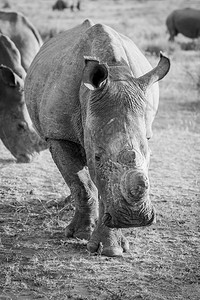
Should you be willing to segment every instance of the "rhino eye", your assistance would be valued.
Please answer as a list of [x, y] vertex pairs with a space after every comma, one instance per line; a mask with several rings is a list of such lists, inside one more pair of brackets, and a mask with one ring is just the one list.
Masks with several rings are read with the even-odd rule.
[[18, 122], [17, 128], [19, 131], [24, 130], [26, 130], [27, 126], [28, 125], [24, 122], [20, 122], [19, 124]]
[[96, 165], [101, 167], [103, 165], [105, 158], [106, 152], [104, 148], [100, 146], [99, 146], [95, 149], [95, 153], [93, 154], [95, 154], [94, 158], [95, 156], [95, 161]]
[[95, 159], [96, 165], [97, 167], [101, 167], [102, 165], [101, 155], [99, 154], [95, 154]]
[[101, 158], [99, 154], [95, 154], [95, 160], [98, 164], [99, 162], [100, 164]]

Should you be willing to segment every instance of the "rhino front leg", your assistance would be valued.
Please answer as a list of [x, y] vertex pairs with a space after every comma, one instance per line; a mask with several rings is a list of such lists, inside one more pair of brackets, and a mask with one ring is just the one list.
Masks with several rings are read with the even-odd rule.
[[69, 187], [71, 191], [71, 196], [74, 200], [75, 204], [75, 213], [71, 223], [67, 226], [66, 231], [66, 237], [75, 237], [83, 239], [89, 239], [96, 224], [98, 217], [98, 194], [97, 189], [90, 177], [87, 167], [85, 167], [86, 160], [84, 151], [82, 147], [78, 144], [69, 141], [48, 139], [48, 144], [52, 157], [63, 177], [65, 181]]
[[103, 255], [112, 257], [115, 256], [122, 256], [123, 252], [127, 252], [129, 249], [129, 244], [127, 240], [123, 235], [121, 229], [108, 228], [108, 227], [103, 224], [99, 222], [98, 222], [97, 226], [93, 232], [90, 241], [89, 241], [87, 246], [88, 250], [92, 253], [98, 253]]
[[99, 196], [99, 219], [97, 224], [87, 245], [88, 250], [92, 253], [98, 253], [107, 256], [111, 257], [116, 256], [122, 256], [123, 252], [127, 252], [129, 249], [129, 245], [128, 241], [124, 236], [121, 229], [115, 228], [111, 228], [105, 225], [104, 220], [105, 207], [101, 196]]

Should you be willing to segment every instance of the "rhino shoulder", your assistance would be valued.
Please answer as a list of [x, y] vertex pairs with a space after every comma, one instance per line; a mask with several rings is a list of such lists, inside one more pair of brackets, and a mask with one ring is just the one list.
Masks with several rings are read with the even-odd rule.
[[[55, 133], [56, 137], [63, 138], [66, 134], [66, 125], [63, 120], [64, 118], [70, 121], [74, 111], [74, 103], [77, 103], [82, 71], [84, 64], [82, 51], [81, 49], [82, 45], [80, 41], [87, 30], [95, 24], [88, 19], [81, 24], [71, 29], [65, 31], [55, 36], [45, 43], [44, 43], [39, 52], [34, 59], [27, 73], [27, 76], [25, 82], [25, 92], [27, 105], [31, 116], [36, 125], [37, 129], [41, 135], [49, 136]], [[64, 117], [62, 111], [66, 112]], [[69, 123], [69, 128], [72, 128]]]
[[92, 20], [88, 19], [85, 19], [81, 25], [83, 27], [87, 29], [95, 25], [95, 24]]
[[[8, 20], [16, 26], [20, 25], [21, 27], [21, 24], [32, 32], [32, 33], [37, 41], [40, 47], [43, 43], [42, 39], [38, 31], [34, 26], [22, 13], [13, 11], [6, 12], [4, 11], [0, 11], [0, 18], [3, 19]], [[23, 28], [22, 26], [21, 28]]]
[[33, 35], [38, 44], [39, 47], [41, 47], [43, 43], [42, 39], [38, 31], [34, 25], [22, 14], [18, 14], [18, 17], [22, 20], [20, 21], [24, 24], [23, 25], [27, 27]]

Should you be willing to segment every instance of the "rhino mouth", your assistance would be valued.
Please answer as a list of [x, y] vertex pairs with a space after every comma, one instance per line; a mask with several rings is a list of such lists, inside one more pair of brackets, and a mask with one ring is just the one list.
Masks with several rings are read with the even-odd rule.
[[17, 163], [27, 163], [31, 162], [32, 158], [32, 156], [27, 154], [22, 154], [18, 156], [17, 157]]
[[156, 214], [154, 209], [152, 208], [151, 212], [150, 213], [145, 215], [141, 214], [140, 213], [133, 218], [123, 216], [123, 219], [118, 212], [118, 216], [112, 215], [111, 213], [107, 212], [103, 215], [102, 221], [105, 226], [112, 228], [121, 228], [140, 227], [149, 226], [155, 223], [156, 223]]

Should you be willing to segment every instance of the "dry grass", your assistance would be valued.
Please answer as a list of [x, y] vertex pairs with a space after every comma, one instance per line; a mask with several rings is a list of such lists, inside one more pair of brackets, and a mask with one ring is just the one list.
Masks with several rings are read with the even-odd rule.
[[[129, 229], [124, 232], [130, 242], [130, 252], [120, 258], [110, 258], [90, 255], [86, 249], [86, 241], [74, 240], [67, 240], [63, 233], [65, 227], [72, 217], [74, 208], [67, 198], [69, 191], [48, 152], [44, 151], [32, 164], [17, 164], [1, 143], [0, 214], [0, 300], [15, 299], [23, 300], [36, 299], [53, 300], [76, 299], [99, 300], [116, 299], [147, 300], [198, 300], [200, 293], [198, 284], [200, 279], [199, 268], [199, 216], [200, 182], [199, 178], [200, 162], [199, 150], [200, 124], [199, 75], [200, 65], [198, 47], [184, 51], [181, 45], [192, 42], [180, 36], [175, 44], [169, 44], [165, 26], [165, 20], [170, 11], [178, 7], [188, 6], [188, 1], [180, 0], [175, 1], [147, 0], [140, 1], [126, 0], [111, 1], [105, 0], [85, 1], [81, 12], [70, 13], [70, 9], [60, 13], [51, 10], [54, 1], [46, 0], [40, 1], [9, 1], [12, 7], [26, 14], [45, 37], [78, 24], [86, 18], [90, 18], [95, 22], [102, 22], [131, 37], [140, 48], [145, 51], [152, 65], [156, 65], [158, 58], [154, 55], [161, 49], [170, 55], [172, 66], [169, 74], [160, 84], [160, 108], [154, 124], [154, 136], [150, 144], [153, 153], [150, 167], [151, 189], [151, 198], [157, 209], [157, 224], [145, 229]], [[190, 5], [198, 8], [198, 1], [191, 0]]]

